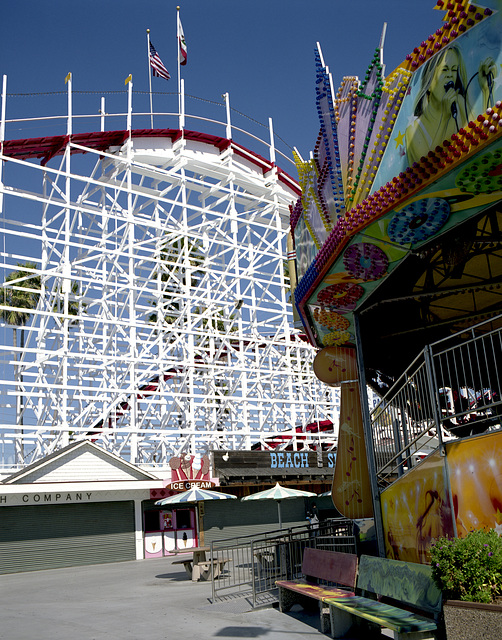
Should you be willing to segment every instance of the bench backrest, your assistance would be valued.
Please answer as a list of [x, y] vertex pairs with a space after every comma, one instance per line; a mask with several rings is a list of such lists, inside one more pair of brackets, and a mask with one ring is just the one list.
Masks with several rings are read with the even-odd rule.
[[376, 594], [397, 600], [422, 610], [438, 614], [441, 610], [441, 591], [437, 588], [432, 579], [431, 567], [427, 565], [407, 562], [370, 556], [362, 555], [359, 561], [359, 568], [357, 582], [358, 589], [372, 592]]
[[350, 587], [353, 589], [355, 587], [357, 571], [357, 556], [354, 554], [332, 551], [323, 550], [306, 547], [304, 550], [302, 566], [302, 573], [308, 578], [316, 580], [323, 580]]

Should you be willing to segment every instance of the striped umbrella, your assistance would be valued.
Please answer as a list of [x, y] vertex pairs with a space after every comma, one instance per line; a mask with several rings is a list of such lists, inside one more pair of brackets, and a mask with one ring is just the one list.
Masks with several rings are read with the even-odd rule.
[[313, 497], [317, 495], [316, 493], [281, 486], [278, 482], [274, 487], [242, 498], [242, 501], [255, 500], [264, 500], [271, 499], [276, 500], [278, 508], [279, 527], [282, 529], [281, 505], [281, 500], [302, 497]]
[[202, 489], [193, 486], [191, 489], [181, 493], [173, 495], [155, 502], [155, 505], [163, 506], [172, 504], [187, 503], [194, 503], [202, 501], [232, 499], [236, 499], [235, 495], [214, 491]]

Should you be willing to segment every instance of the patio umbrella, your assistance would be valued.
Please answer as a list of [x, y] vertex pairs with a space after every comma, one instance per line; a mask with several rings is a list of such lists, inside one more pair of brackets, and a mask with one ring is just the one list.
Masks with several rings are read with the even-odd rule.
[[179, 494], [175, 494], [166, 498], [156, 501], [155, 505], [163, 506], [173, 504], [186, 503], [190, 503], [213, 500], [236, 499], [235, 495], [214, 491], [202, 489], [193, 486], [191, 489]]
[[278, 482], [274, 487], [242, 498], [242, 501], [255, 500], [265, 500], [272, 499], [277, 501], [279, 526], [282, 530], [281, 504], [281, 500], [302, 497], [314, 497], [318, 495], [312, 492], [294, 489], [281, 486]]

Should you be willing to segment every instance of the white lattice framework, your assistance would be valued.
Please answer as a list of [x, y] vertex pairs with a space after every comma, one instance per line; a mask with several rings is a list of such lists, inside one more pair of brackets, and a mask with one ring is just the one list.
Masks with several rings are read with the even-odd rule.
[[[75, 439], [88, 438], [134, 463], [154, 467], [181, 453], [203, 454], [212, 449], [248, 449], [256, 442], [320, 419], [336, 421], [336, 393], [318, 382], [312, 371], [313, 350], [293, 327], [285, 262], [290, 204], [296, 200], [296, 184], [271, 162], [232, 141], [229, 119], [223, 138], [190, 133], [181, 126], [164, 132], [132, 129], [131, 90], [125, 135], [118, 144], [112, 131], [76, 136], [71, 111], [66, 119], [67, 135], [44, 143], [27, 138], [17, 145], [6, 136], [2, 154], [0, 243], [4, 294], [0, 311], [12, 311], [8, 294], [24, 283], [5, 279], [29, 260], [37, 265], [28, 273], [41, 277], [40, 297], [25, 326], [17, 328], [17, 349], [13, 349], [13, 327], [4, 322], [0, 331], [2, 358], [2, 412], [0, 438], [4, 461], [25, 464], [48, 454]], [[14, 152], [24, 144], [32, 153]], [[301, 449], [304, 443], [293, 439], [293, 447]]]

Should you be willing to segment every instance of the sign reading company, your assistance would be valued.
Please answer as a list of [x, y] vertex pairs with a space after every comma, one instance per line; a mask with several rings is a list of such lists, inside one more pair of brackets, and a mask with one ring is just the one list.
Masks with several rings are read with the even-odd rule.
[[149, 488], [122, 487], [118, 489], [106, 489], [101, 486], [99, 490], [93, 490], [88, 486], [80, 488], [62, 486], [53, 490], [44, 490], [29, 484], [24, 487], [4, 486], [0, 485], [0, 508], [4, 506], [47, 505], [78, 504], [100, 502], [110, 502], [128, 500], [139, 500], [148, 499], [150, 492]]
[[89, 502], [93, 501], [93, 492], [62, 492], [55, 492], [25, 493], [5, 495], [0, 494], [0, 506], [20, 504], [57, 504], [79, 502]]

